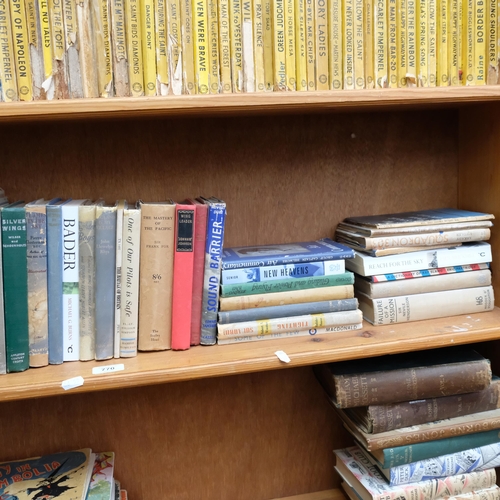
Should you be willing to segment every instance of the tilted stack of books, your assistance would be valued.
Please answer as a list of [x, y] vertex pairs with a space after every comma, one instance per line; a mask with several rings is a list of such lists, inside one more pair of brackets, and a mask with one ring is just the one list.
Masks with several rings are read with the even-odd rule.
[[336, 228], [336, 240], [354, 249], [355, 257], [346, 262], [346, 267], [355, 273], [355, 292], [365, 319], [376, 325], [397, 323], [487, 311], [494, 308], [494, 298], [489, 267], [492, 257], [490, 245], [486, 242], [490, 237], [493, 215], [447, 208], [443, 209], [347, 218]]
[[265, 245], [224, 249], [222, 259], [220, 310], [218, 314], [218, 343], [223, 344], [253, 341], [274, 338], [313, 335], [330, 332], [361, 329], [362, 317], [353, 288], [354, 274], [345, 270], [345, 259], [353, 256], [352, 250], [327, 238], [315, 241], [274, 245]]
[[369, 500], [392, 498], [432, 500], [443, 497], [467, 496], [463, 498], [492, 500], [500, 498], [494, 468], [500, 464], [500, 379], [492, 375], [489, 361], [469, 347], [463, 346], [349, 361], [315, 367], [315, 372], [344, 426], [354, 437], [356, 446], [336, 451], [338, 471], [344, 481], [343, 487], [351, 498]]

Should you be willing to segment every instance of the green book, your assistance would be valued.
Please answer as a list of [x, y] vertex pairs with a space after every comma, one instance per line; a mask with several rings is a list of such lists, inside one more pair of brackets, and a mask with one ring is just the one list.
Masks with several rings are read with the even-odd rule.
[[4, 294], [7, 368], [7, 372], [16, 372], [23, 371], [29, 368], [29, 345], [27, 275], [27, 238], [25, 208], [25, 203], [19, 201], [3, 207], [1, 211], [2, 225], [2, 255], [4, 278]]

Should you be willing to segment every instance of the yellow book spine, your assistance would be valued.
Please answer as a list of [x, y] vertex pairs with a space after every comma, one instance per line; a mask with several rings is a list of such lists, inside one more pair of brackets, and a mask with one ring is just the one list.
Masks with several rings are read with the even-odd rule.
[[355, 87], [357, 89], [365, 89], [364, 56], [364, 35], [363, 16], [364, 18], [363, 0], [354, 0], [354, 61]]
[[475, 35], [474, 24], [475, 11], [474, 4], [474, 0], [463, 0], [463, 6], [462, 29], [463, 33], [462, 40], [463, 38], [462, 47], [463, 69], [462, 82], [466, 85], [474, 85], [474, 39]]
[[390, 88], [398, 88], [398, 49], [397, 26], [397, 0], [388, 0], [388, 27], [387, 25], [388, 33], [388, 65], [389, 73], [388, 75]]
[[460, 27], [458, 15], [459, 11], [459, 1], [461, 4], [461, 0], [449, 0], [449, 20], [448, 53], [448, 57], [449, 77], [450, 85], [455, 86], [459, 85], [459, 63], [458, 44], [460, 33]]
[[209, 94], [209, 78], [208, 55], [208, 20], [206, 0], [193, 0], [193, 28], [194, 50], [194, 67], [195, 75], [196, 93], [201, 94]]
[[364, 60], [365, 82], [366, 89], [371, 89], [375, 88], [375, 75], [374, 64], [375, 60], [374, 53], [374, 4], [377, 0], [365, 0], [364, 5]]
[[242, 29], [243, 73], [243, 88], [244, 92], [255, 92], [255, 66], [254, 53], [253, 30], [253, 0], [242, 0]]
[[496, 55], [497, 37], [498, 26], [497, 25], [497, 0], [488, 0], [488, 24], [487, 55], [488, 66], [487, 71], [487, 85], [496, 84], [498, 76], [498, 63]]
[[231, 63], [230, 31], [229, 0], [218, 0], [219, 30], [220, 63], [220, 84], [222, 93], [232, 93]]
[[139, 0], [125, 0], [126, 18], [126, 36], [129, 67], [129, 82], [131, 95], [135, 97], [144, 96], [144, 91], [143, 69], [142, 54], [142, 43]]
[[188, 94], [196, 94], [196, 87], [194, 61], [193, 19], [192, 4], [191, 0], [179, 0], [179, 4], [181, 15], [181, 52], [183, 89], [183, 93]]
[[[81, 44], [79, 38], [78, 26], [76, 14], [76, 7], [75, 0], [64, 0], [63, 4], [64, 14], [64, 19], [66, 42], [66, 57], [69, 76], [69, 82], [70, 98], [84, 98], [82, 79], [80, 51]], [[110, 21], [110, 30], [111, 28], [111, 19]]]
[[315, 27], [314, 0], [306, 0], [306, 45], [307, 73], [308, 91], [316, 90], [316, 71], [315, 60], [316, 56], [315, 41]]
[[154, 0], [155, 26], [156, 66], [156, 94], [158, 95], [165, 96], [169, 94], [169, 84], [170, 80], [169, 75], [169, 67], [167, 43], [167, 11], [166, 0]]
[[14, 50], [10, 20], [10, 9], [9, 0], [0, 0], [0, 71], [2, 87], [2, 97], [5, 102], [12, 102], [18, 100], [17, 80], [16, 75], [14, 55]]
[[419, 0], [419, 8], [418, 41], [418, 87], [427, 87], [428, 85], [428, 31], [428, 0]]
[[266, 90], [265, 79], [264, 52], [264, 27], [263, 20], [264, 16], [263, 9], [264, 9], [263, 0], [253, 0], [254, 18], [253, 34], [254, 50], [255, 88], [256, 92], [263, 92]]
[[437, 68], [438, 66], [437, 82], [439, 86], [448, 86], [450, 83], [450, 76], [449, 71], [450, 65], [448, 59], [448, 46], [450, 45], [449, 30], [450, 25], [449, 4], [450, 0], [438, 0], [438, 63]]
[[408, 87], [413, 87], [417, 85], [417, 52], [418, 54], [417, 45], [417, 0], [406, 0], [407, 13], [406, 17], [407, 21], [407, 66], [406, 83]]
[[41, 35], [38, 11], [39, 6], [37, 0], [25, 0], [25, 6], [27, 19], [28, 37], [29, 57], [31, 65], [32, 77], [33, 100], [45, 99], [45, 94], [42, 90], [42, 85], [44, 78], [43, 55], [43, 45]]
[[474, 39], [474, 85], [485, 85], [486, 83], [487, 66], [486, 61], [487, 41], [487, 5], [486, 0], [475, 0], [474, 4], [475, 8]]
[[355, 88], [354, 75], [354, 0], [344, 0], [343, 23], [344, 44], [343, 45], [343, 63], [344, 85], [344, 89], [350, 90]]
[[388, 50], [387, 21], [387, 0], [376, 0], [374, 15], [375, 16], [374, 29], [375, 44], [374, 51], [374, 58], [375, 80], [376, 88], [384, 88], [388, 87]]
[[15, 48], [14, 53], [19, 99], [23, 101], [31, 101], [33, 98], [33, 87], [30, 58], [29, 57], [29, 44], [27, 18], [25, 8], [24, 0], [10, 0], [11, 26], [14, 46]]
[[211, 94], [215, 94], [219, 93], [220, 83], [219, 45], [218, 15], [217, 8], [217, 0], [207, 0], [208, 4], [209, 47], [209, 90]]
[[458, 34], [457, 41], [458, 77], [459, 81], [458, 85], [464, 85], [464, 27], [463, 21], [464, 17], [464, 0], [458, 0]]
[[[231, 56], [231, 65], [232, 91], [238, 93], [243, 91], [243, 52], [242, 29], [242, 5], [241, 0], [229, 0], [230, 28]], [[280, 0], [282, 5], [284, 0]], [[283, 19], [283, 10], [281, 13]]]
[[166, 0], [167, 28], [167, 47], [169, 70], [169, 93], [176, 95], [181, 95], [183, 90], [182, 69], [181, 46], [181, 30], [180, 7], [178, 0]]
[[435, 87], [437, 79], [437, 14], [438, 16], [437, 7], [437, 0], [428, 0], [428, 72], [428, 81], [430, 87]]
[[306, 43], [306, 21], [305, 17], [306, 13], [306, 0], [295, 0], [295, 16], [296, 38], [296, 91], [307, 91], [307, 66]]
[[330, 39], [329, 40], [329, 46], [330, 50], [329, 59], [330, 87], [333, 90], [338, 90], [342, 89], [343, 85], [342, 60], [343, 47], [342, 26], [342, 0], [329, 0], [328, 5], [329, 13], [328, 18]]
[[[94, 0], [93, 7], [93, 24], [95, 37], [96, 51], [96, 65], [98, 69], [98, 91], [100, 97], [110, 97], [113, 95], [112, 60], [110, 35], [111, 31], [109, 5], [108, 0]], [[55, 4], [59, 0], [53, 0]]]
[[50, 21], [48, 0], [38, 0], [40, 25], [42, 36], [43, 59], [44, 65], [44, 81], [50, 78], [53, 70], [52, 65], [52, 50]]
[[285, 17], [284, 13], [285, 9], [285, 0], [274, 0], [273, 16], [274, 49], [273, 53], [274, 57], [274, 70], [275, 90], [279, 91], [283, 91], [287, 89], [286, 80], [286, 46], [285, 23]]
[[143, 64], [145, 95], [148, 96], [156, 96], [156, 81], [157, 77], [156, 62], [156, 43], [155, 30], [154, 7], [154, 0], [140, 0], [141, 12], [141, 20], [142, 24], [141, 28], [142, 40]]
[[398, 87], [407, 87], [408, 59], [408, 49], [407, 45], [408, 41], [407, 16], [407, 0], [397, 0], [397, 23], [398, 31], [397, 29], [398, 44], [397, 65]]
[[274, 72], [273, 49], [273, 29], [272, 0], [263, 0], [263, 25], [264, 47], [264, 64], [265, 86], [265, 91], [274, 91]]
[[328, 33], [327, 10], [327, 4], [326, 0], [315, 0], [315, 15], [316, 37], [316, 90], [329, 90], [330, 86], [329, 82], [328, 63]]
[[296, 90], [296, 48], [295, 19], [295, 0], [285, 0], [285, 41], [286, 45], [285, 56], [286, 80], [287, 90]]
[[[96, 66], [96, 58], [94, 42], [94, 35], [92, 25], [92, 13], [90, 0], [82, 0], [76, 2], [76, 9], [79, 35], [80, 59], [82, 83], [83, 96], [87, 98], [94, 98], [99, 96], [98, 85], [98, 70]], [[115, 0], [112, 3], [112, 10], [113, 28], [116, 32], [112, 37], [115, 42], [115, 50], [112, 52], [114, 57], [115, 69], [115, 93], [120, 96], [122, 91], [126, 96], [130, 95], [128, 72], [128, 62], [126, 46], [125, 33], [126, 28], [125, 21], [124, 3], [123, 0]]]

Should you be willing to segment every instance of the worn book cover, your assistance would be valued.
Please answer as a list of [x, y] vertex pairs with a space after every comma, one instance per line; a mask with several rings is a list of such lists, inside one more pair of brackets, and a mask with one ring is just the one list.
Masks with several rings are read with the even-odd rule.
[[169, 94], [170, 78], [169, 72], [168, 49], [167, 16], [167, 0], [154, 0], [155, 16], [156, 70], [157, 75], [156, 86], [156, 95], [165, 96]]
[[208, 64], [209, 58], [207, 57], [209, 48], [208, 25], [208, 9], [207, 0], [193, 0], [193, 29], [194, 51], [194, 68], [196, 89], [196, 93], [205, 94], [209, 94], [210, 74], [210, 69]]
[[80, 35], [78, 27], [76, 4], [76, 0], [65, 0], [63, 8], [64, 18], [64, 27], [66, 39], [66, 57], [68, 70], [70, 99], [83, 98], [84, 94], [81, 71], [80, 50], [82, 46], [79, 39]]
[[306, 37], [306, 52], [307, 90], [311, 91], [316, 90], [316, 69], [315, 60], [316, 56], [315, 41], [316, 40], [315, 31], [314, 0], [305, 0], [305, 15]]
[[366, 35], [364, 31], [364, 25], [363, 21], [364, 17], [364, 0], [354, 0], [354, 64], [355, 86], [356, 89], [365, 89], [365, 75], [364, 52], [364, 47]]
[[231, 61], [230, 25], [229, 8], [229, 0], [218, 0], [219, 39], [220, 61], [220, 84], [222, 93], [232, 93]]
[[33, 84], [28, 33], [28, 21], [26, 13], [26, 6], [24, 1], [20, 0], [8, 0], [10, 3], [11, 26], [15, 49], [13, 53], [16, 72], [19, 97], [20, 101], [29, 101], [33, 100]]
[[387, 26], [388, 56], [388, 86], [391, 88], [398, 88], [398, 49], [397, 24], [398, 20], [397, 11], [397, 0], [387, 0]]
[[329, 64], [328, 35], [328, 29], [327, 2], [320, 0], [315, 0], [314, 4], [315, 22], [315, 33], [316, 37], [315, 41], [316, 57], [316, 90], [329, 90], [330, 86]]
[[139, 0], [124, 0], [126, 27], [126, 36], [128, 63], [128, 78], [130, 91], [130, 95], [134, 97], [139, 97], [144, 95], [143, 63], [142, 54], [142, 42]]
[[94, 463], [92, 468], [92, 472], [86, 500], [114, 500], [115, 482], [113, 477], [114, 471], [115, 456], [114, 452], [101, 452], [95, 454]]
[[110, 14], [110, 6], [107, 0], [91, 0], [92, 20], [96, 54], [96, 65], [98, 72], [98, 97], [112, 97], [114, 93], [112, 63], [113, 59], [111, 51], [111, 32], [112, 30]]
[[81, 0], [76, 2], [76, 13], [79, 37], [80, 49], [80, 58], [81, 78], [84, 97], [89, 98], [98, 97], [98, 77], [97, 73], [95, 45], [92, 24], [92, 19], [91, 0]]
[[375, 49], [374, 26], [374, 18], [375, 0], [365, 0], [363, 12], [364, 34], [364, 55], [365, 88], [370, 89], [375, 88]]
[[[255, 92], [256, 88], [255, 81], [255, 70], [254, 39], [253, 27], [254, 29], [254, 15], [252, 7], [252, 0], [242, 0], [241, 5], [242, 14], [241, 15], [242, 23], [241, 27], [242, 33], [243, 78], [243, 92]], [[290, 4], [294, 0], [287, 0]]]
[[437, 4], [437, 0], [428, 0], [428, 87], [435, 87], [437, 78], [437, 17], [438, 13]]
[[354, 0], [343, 0], [343, 41], [344, 39], [343, 48], [343, 88], [347, 90], [351, 90], [355, 88], [354, 59], [355, 50], [354, 43]]
[[[243, 85], [244, 80], [243, 69], [243, 45], [242, 22], [242, 0], [229, 0], [229, 23], [230, 45], [231, 68], [232, 90], [233, 93], [238, 93], [242, 92], [244, 88]], [[283, 0], [277, 0], [283, 4]]]
[[1, 88], [1, 99], [6, 102], [11, 102], [19, 100], [18, 88], [14, 62], [14, 48], [12, 36], [12, 32], [10, 18], [10, 0], [0, 0], [0, 29], [3, 34], [0, 46], [0, 62]]
[[218, 94], [220, 91], [220, 62], [219, 35], [218, 0], [207, 0], [208, 14], [208, 37], [209, 55], [208, 59], [209, 63], [209, 71], [210, 77], [209, 92], [212, 94]]
[[375, 76], [376, 88], [385, 88], [389, 86], [388, 53], [388, 43], [386, 35], [387, 29], [387, 4], [388, 0], [380, 0], [375, 2], [374, 11], [375, 20], [374, 21], [374, 30]]
[[141, 31], [142, 39], [142, 55], [143, 63], [144, 85], [144, 94], [147, 96], [156, 96], [156, 90], [157, 73], [156, 62], [156, 48], [155, 25], [154, 0], [139, 0], [140, 10]]
[[[255, 0], [252, 2], [254, 23], [253, 24], [253, 44], [255, 76], [255, 90], [258, 92], [262, 92], [266, 90], [265, 75], [264, 50], [264, 0]], [[306, 0], [298, 0], [302, 2]]]
[[407, 0], [396, 0], [397, 10], [397, 44], [398, 48], [397, 55], [397, 73], [398, 87], [408, 87], [407, 80], [409, 57], [415, 53], [410, 54], [410, 49], [408, 45], [409, 40], [408, 25], [408, 4]]
[[194, 54], [193, 21], [192, 0], [179, 0], [180, 18], [181, 27], [180, 29], [180, 33], [182, 72], [182, 94], [196, 94], [196, 87], [194, 63]]
[[[125, 0], [111, 0], [110, 5], [111, 21], [112, 37], [111, 35], [113, 63], [112, 62], [114, 90], [117, 97], [127, 97], [131, 95], [129, 81], [129, 54], [127, 49], [126, 30], [127, 23], [126, 19]], [[129, 36], [133, 36], [132, 32]]]
[[296, 66], [295, 65], [296, 77], [296, 91], [307, 91], [307, 63], [306, 28], [306, 20], [305, 16], [306, 8], [306, 0], [295, 0], [294, 8], [295, 14], [295, 26], [296, 48], [295, 60]]
[[442, 86], [450, 86], [450, 64], [448, 59], [449, 53], [448, 45], [450, 44], [449, 29], [451, 23], [450, 12], [450, 5], [453, 0], [437, 0], [437, 85]]
[[68, 99], [70, 95], [69, 88], [69, 76], [66, 55], [66, 44], [64, 28], [64, 14], [62, 2], [57, 0], [48, 0], [49, 9], [50, 27], [52, 51], [52, 78], [44, 82], [44, 88], [48, 96], [53, 96], [54, 99]]
[[285, 0], [273, 0], [272, 4], [273, 18], [273, 31], [274, 35], [273, 40], [273, 51], [274, 73], [274, 91], [283, 91], [287, 90], [286, 73], [286, 35], [285, 18], [284, 14], [285, 10]]
[[27, 20], [29, 48], [29, 58], [31, 65], [33, 89], [33, 100], [45, 99], [45, 93], [42, 87], [44, 79], [43, 46], [40, 9], [40, 3], [36, 0], [26, 0], [25, 5]]

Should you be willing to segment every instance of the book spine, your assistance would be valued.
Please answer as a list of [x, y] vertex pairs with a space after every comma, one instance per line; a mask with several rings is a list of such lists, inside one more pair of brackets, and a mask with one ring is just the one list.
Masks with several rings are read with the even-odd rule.
[[365, 0], [363, 7], [364, 9], [363, 13], [364, 33], [364, 62], [365, 84], [365, 88], [370, 89], [375, 88], [374, 47], [374, 7], [376, 0]]
[[79, 217], [79, 287], [80, 327], [79, 335], [80, 349], [80, 361], [86, 361], [95, 359], [95, 280], [96, 276], [95, 265], [95, 229], [96, 209], [95, 205], [83, 205], [79, 207], [78, 215]]
[[141, 208], [141, 232], [139, 304], [139, 350], [145, 351], [170, 349], [172, 340], [172, 293], [175, 235], [175, 205], [170, 203], [152, 204], [142, 203]]
[[221, 267], [224, 235], [226, 212], [226, 206], [224, 202], [218, 203], [209, 203], [207, 222], [207, 234], [205, 252], [205, 265], [203, 287], [201, 326], [201, 332], [200, 343], [203, 345], [212, 345], [216, 343], [217, 316], [219, 299]]
[[286, 51], [285, 18], [284, 14], [285, 10], [285, 0], [273, 0], [273, 49], [274, 71], [274, 83], [276, 91], [284, 91], [287, 89], [286, 80]]
[[96, 52], [96, 65], [98, 69], [98, 93], [99, 97], [113, 97], [113, 82], [112, 65], [111, 42], [110, 36], [111, 32], [109, 5], [108, 0], [91, 0], [92, 12], [92, 23], [93, 27]]
[[418, 52], [417, 43], [417, 0], [406, 0], [407, 41], [407, 64], [406, 85], [410, 87], [415, 87], [417, 84], [417, 56]]
[[354, 59], [355, 89], [365, 89], [364, 58], [364, 25], [363, 21], [364, 17], [364, 4], [363, 0], [354, 0], [354, 10], [355, 8], [354, 17]]
[[146, 96], [156, 96], [156, 91], [157, 72], [156, 63], [156, 50], [155, 25], [154, 0], [140, 0], [141, 24], [143, 69], [144, 83], [144, 92]]
[[63, 10], [64, 16], [64, 22], [66, 41], [66, 56], [68, 71], [70, 98], [84, 98], [80, 62], [80, 45], [76, 12], [76, 5], [75, 0], [64, 0]]
[[41, 34], [43, 69], [42, 98], [49, 99], [53, 98], [53, 85], [52, 88], [52, 95], [48, 91], [51, 87], [53, 69], [52, 64], [52, 46], [51, 27], [49, 15], [49, 5], [48, 0], [38, 0], [38, 8], [39, 22]]
[[375, 45], [374, 49], [375, 55], [375, 78], [376, 88], [384, 88], [388, 87], [389, 83], [388, 58], [387, 16], [387, 4], [388, 0], [377, 0], [374, 11], [375, 15], [374, 27]]
[[[296, 39], [295, 16], [295, 0], [285, 0], [284, 4], [285, 8], [285, 53], [286, 85], [287, 90], [295, 91], [297, 86], [296, 73]], [[325, 20], [326, 18], [326, 0], [322, 0], [325, 5]], [[324, 35], [326, 43], [327, 34], [325, 31]]]
[[[241, 0], [229, 0], [230, 42], [231, 66], [232, 92], [238, 93], [243, 91], [243, 50], [242, 27], [242, 5]], [[284, 0], [279, 0], [282, 4]]]
[[291, 304], [287, 305], [266, 307], [251, 309], [220, 312], [218, 314], [219, 324], [235, 323], [275, 318], [282, 318], [286, 317], [329, 312], [349, 311], [357, 309], [357, 299], [346, 299], [342, 300], [315, 302], [300, 304]]
[[231, 56], [230, 29], [229, 0], [218, 0], [219, 30], [220, 63], [221, 93], [228, 93], [232, 92], [231, 64], [232, 58]]
[[[4, 297], [3, 290], [0, 294], [0, 374], [7, 374], [6, 351], [6, 341], [5, 322]], [[2, 245], [2, 234], [0, 230], [0, 282], [3, 288], [3, 268]]]
[[191, 336], [192, 298], [193, 284], [194, 258], [195, 209], [189, 205], [178, 205], [176, 207], [175, 242], [173, 276], [172, 319], [172, 349], [177, 350], [184, 350], [189, 349]]
[[397, 67], [398, 87], [407, 87], [408, 59], [408, 49], [407, 45], [408, 39], [407, 14], [407, 0], [397, 0], [397, 11], [396, 15], [397, 19], [397, 39], [398, 43], [397, 60]]
[[10, 0], [0, 0], [0, 30], [1, 35], [0, 42], [0, 70], [2, 89], [2, 99], [6, 102], [11, 102], [19, 100], [16, 74], [14, 60], [14, 50], [11, 26], [10, 17]]
[[64, 27], [64, 18], [61, 0], [49, 0], [49, 14], [51, 25], [52, 46], [53, 62], [52, 66], [53, 74], [51, 83], [46, 83], [47, 93], [52, 94], [54, 99], [69, 99], [69, 87], [66, 58]]
[[167, 43], [167, 0], [154, 0], [154, 10], [155, 14], [154, 18], [155, 32], [156, 62], [156, 95], [165, 96], [169, 94], [169, 83], [170, 81]]
[[263, 26], [264, 45], [265, 91], [273, 91], [275, 87], [274, 76], [273, 44], [273, 17], [272, 10], [273, 0], [263, 0], [263, 20], [264, 28]]
[[[330, 29], [329, 30], [329, 41], [330, 55], [329, 60], [330, 88], [333, 90], [341, 90], [343, 82], [342, 64], [343, 42], [342, 32], [343, 32], [342, 20], [343, 4], [342, 0], [331, 0], [328, 2], [329, 16], [328, 21]], [[367, 61], [366, 56], [365, 58], [365, 64]]]
[[169, 88], [170, 92], [175, 95], [181, 95], [183, 90], [183, 79], [182, 57], [181, 22], [180, 5], [178, 0], [166, 0], [167, 14], [167, 45], [170, 81]]
[[125, 0], [113, 0], [110, 2], [112, 34], [111, 32], [113, 64], [112, 63], [115, 96], [120, 97], [130, 97], [129, 72], [129, 61], [127, 49], [126, 30], [127, 23], [125, 17]]
[[475, 0], [474, 5], [474, 85], [485, 85], [486, 83], [487, 68], [486, 57], [488, 33], [487, 28], [488, 17], [487, 12], [487, 0]]
[[387, 28], [388, 32], [387, 36], [388, 42], [388, 77], [389, 81], [388, 86], [391, 88], [397, 88], [398, 84], [397, 58], [398, 54], [397, 21], [397, 0], [388, 0], [387, 5]]
[[120, 358], [121, 321], [121, 311], [123, 271], [122, 267], [123, 257], [123, 217], [125, 204], [124, 204], [123, 200], [117, 203], [116, 214], [115, 245], [116, 256], [115, 257], [115, 273], [114, 296], [114, 323], [113, 358]]
[[194, 52], [194, 71], [195, 77], [196, 93], [201, 94], [209, 94], [209, 69], [207, 64], [208, 58], [208, 29], [207, 0], [193, 0], [193, 30]]
[[62, 246], [63, 257], [62, 262], [63, 315], [63, 361], [79, 361], [79, 252], [78, 237], [79, 233], [78, 206], [67, 204], [62, 206], [62, 233], [63, 237]]
[[450, 65], [448, 59], [449, 52], [448, 50], [448, 46], [450, 42], [449, 29], [451, 23], [450, 14], [450, 5], [453, 0], [438, 0], [437, 4], [438, 6], [438, 16], [437, 14], [438, 26], [437, 34], [438, 42], [438, 61], [437, 84], [440, 86], [450, 86], [450, 74], [449, 76]]
[[6, 350], [7, 372], [20, 372], [29, 368], [29, 342], [27, 272], [26, 222], [25, 209], [22, 207], [2, 208], [2, 232], [4, 291]]
[[282, 265], [257, 267], [241, 269], [233, 269], [223, 270], [221, 274], [222, 284], [239, 283], [274, 281], [286, 279], [297, 279], [306, 277], [338, 275], [345, 274], [345, 264], [344, 260], [336, 260], [332, 261], [327, 261], [311, 263], [286, 264]]
[[428, 55], [429, 51], [428, 44], [428, 0], [418, 0], [418, 60], [417, 69], [418, 87], [428, 87]]
[[449, 73], [450, 85], [457, 86], [460, 84], [459, 71], [459, 40], [461, 36], [461, 23], [459, 20], [459, 3], [462, 3], [458, 0], [449, 0], [449, 38], [448, 51]]
[[[92, 14], [90, 0], [82, 0], [76, 2], [76, 14], [78, 26], [80, 49], [80, 57], [81, 73], [83, 92], [83, 97], [90, 98], [98, 97], [98, 81], [96, 65], [96, 58], [92, 22]], [[120, 5], [120, 0], [113, 6], [116, 10], [116, 5]]]
[[[136, 97], [144, 96], [143, 60], [142, 62], [142, 41], [139, 0], [124, 0], [125, 8], [126, 32], [126, 36], [128, 60], [128, 76], [131, 96]], [[176, 0], [170, 0], [171, 3]]]
[[222, 345], [233, 344], [265, 340], [272, 340], [284, 338], [315, 336], [330, 333], [335, 333], [347, 331], [353, 331], [362, 329], [363, 325], [362, 323], [356, 324], [325, 327], [314, 329], [299, 330], [278, 332], [267, 335], [249, 335], [245, 334], [232, 337], [217, 338], [217, 344]]
[[454, 266], [428, 269], [416, 271], [411, 271], [399, 273], [391, 273], [372, 276], [371, 280], [376, 283], [391, 281], [433, 276], [456, 273], [489, 269], [489, 263], [483, 263], [481, 264], [475, 264], [459, 266]]
[[195, 70], [193, 30], [193, 23], [192, 0], [179, 0], [181, 27], [181, 54], [182, 68], [183, 94], [196, 94]]
[[368, 419], [371, 423], [372, 433], [378, 433], [433, 421], [446, 419], [494, 409], [499, 407], [500, 386], [499, 382], [492, 382], [486, 389], [477, 392], [412, 401], [406, 401], [399, 403], [383, 405], [369, 405], [368, 410]]
[[95, 268], [96, 272], [95, 287], [95, 329], [96, 333], [95, 346], [97, 360], [103, 360], [112, 358], [114, 353], [114, 323], [115, 301], [115, 278], [116, 240], [116, 207], [102, 207], [96, 206], [95, 238]]
[[307, 60], [306, 49], [307, 51], [306, 42], [306, 0], [295, 0], [295, 19], [296, 41], [296, 91], [307, 91]]
[[220, 310], [223, 311], [246, 309], [257, 307], [262, 307], [301, 303], [302, 302], [314, 302], [318, 301], [346, 299], [354, 297], [353, 285], [341, 285], [338, 286], [281, 292], [272, 293], [254, 294], [245, 296], [227, 297], [221, 297], [220, 302]]
[[374, 324], [391, 324], [465, 314], [472, 314], [492, 310], [494, 306], [494, 294], [492, 286], [486, 286], [457, 290], [450, 290], [376, 299], [365, 301], [360, 295], [360, 306], [367, 320]]
[[45, 97], [45, 93], [41, 91], [44, 78], [43, 49], [42, 37], [39, 10], [39, 4], [37, 0], [25, 0], [25, 4], [27, 19], [27, 26], [29, 50], [29, 58], [31, 63], [33, 94], [33, 100], [39, 100]]
[[344, 0], [343, 4], [344, 8], [343, 15], [343, 35], [344, 39], [343, 50], [343, 67], [344, 83], [343, 88], [349, 90], [355, 89], [354, 72], [354, 0]]
[[[316, 66], [315, 61], [316, 57], [315, 16], [315, 4], [314, 0], [306, 0], [305, 12], [306, 32], [306, 43], [307, 73], [307, 88], [310, 92], [316, 90]], [[340, 58], [342, 61], [342, 52]], [[340, 36], [342, 39], [342, 32]]]
[[141, 213], [139, 209], [133, 209], [129, 208], [124, 210], [123, 243], [123, 262], [124, 277], [123, 284], [123, 292], [121, 304], [121, 324], [120, 357], [132, 357], [137, 355], [138, 329], [139, 288], [140, 244]]
[[45, 205], [26, 207], [27, 256], [28, 321], [29, 329], [29, 363], [31, 367], [48, 366], [48, 328], [47, 305], [47, 226]]
[[47, 276], [48, 298], [48, 330], [49, 352], [49, 364], [59, 364], [63, 362], [63, 345], [62, 292], [62, 212], [60, 206], [47, 206], [47, 249], [48, 253], [47, 264], [48, 275]]
[[209, 90], [210, 94], [218, 94], [220, 90], [220, 80], [219, 35], [218, 4], [218, 0], [207, 0], [208, 10], [209, 45]]
[[29, 45], [27, 19], [24, 0], [8, 0], [10, 3], [11, 25], [13, 39], [15, 48], [14, 53], [14, 57], [19, 97], [20, 101], [29, 101], [33, 100], [33, 83], [32, 78], [31, 63], [29, 55]]
[[316, 55], [316, 90], [328, 90], [330, 86], [329, 83], [329, 78], [328, 43], [328, 28], [327, 5], [327, 0], [315, 0], [314, 4], [315, 22], [315, 29], [316, 37], [315, 41]]
[[463, 12], [462, 19], [462, 51], [463, 65], [462, 80], [463, 84], [468, 86], [474, 84], [474, 66], [475, 56], [474, 52], [475, 42], [475, 31], [474, 27], [475, 13], [475, 0], [463, 0], [462, 5]]
[[253, 15], [254, 19], [253, 30], [254, 53], [255, 67], [255, 90], [258, 92], [264, 92], [266, 89], [264, 52], [264, 0], [253, 0]]
[[498, 75], [497, 44], [498, 33], [497, 16], [498, 9], [497, 0], [488, 0], [487, 5], [487, 23], [488, 31], [486, 56], [487, 62], [487, 85], [493, 85], [497, 83]]
[[242, 24], [242, 46], [243, 80], [243, 92], [255, 92], [255, 70], [254, 47], [254, 36], [253, 31], [254, 27], [253, 12], [253, 0], [242, 0], [241, 5], [242, 12], [241, 16]]
[[428, 86], [435, 87], [437, 78], [437, 9], [437, 0], [428, 0]]
[[269, 293], [286, 292], [297, 290], [306, 290], [312, 288], [329, 287], [343, 285], [352, 285], [354, 281], [354, 274], [348, 272], [339, 275], [320, 277], [307, 277], [303, 278], [289, 279], [267, 282], [253, 282], [241, 284], [233, 284], [221, 285], [221, 298]]

